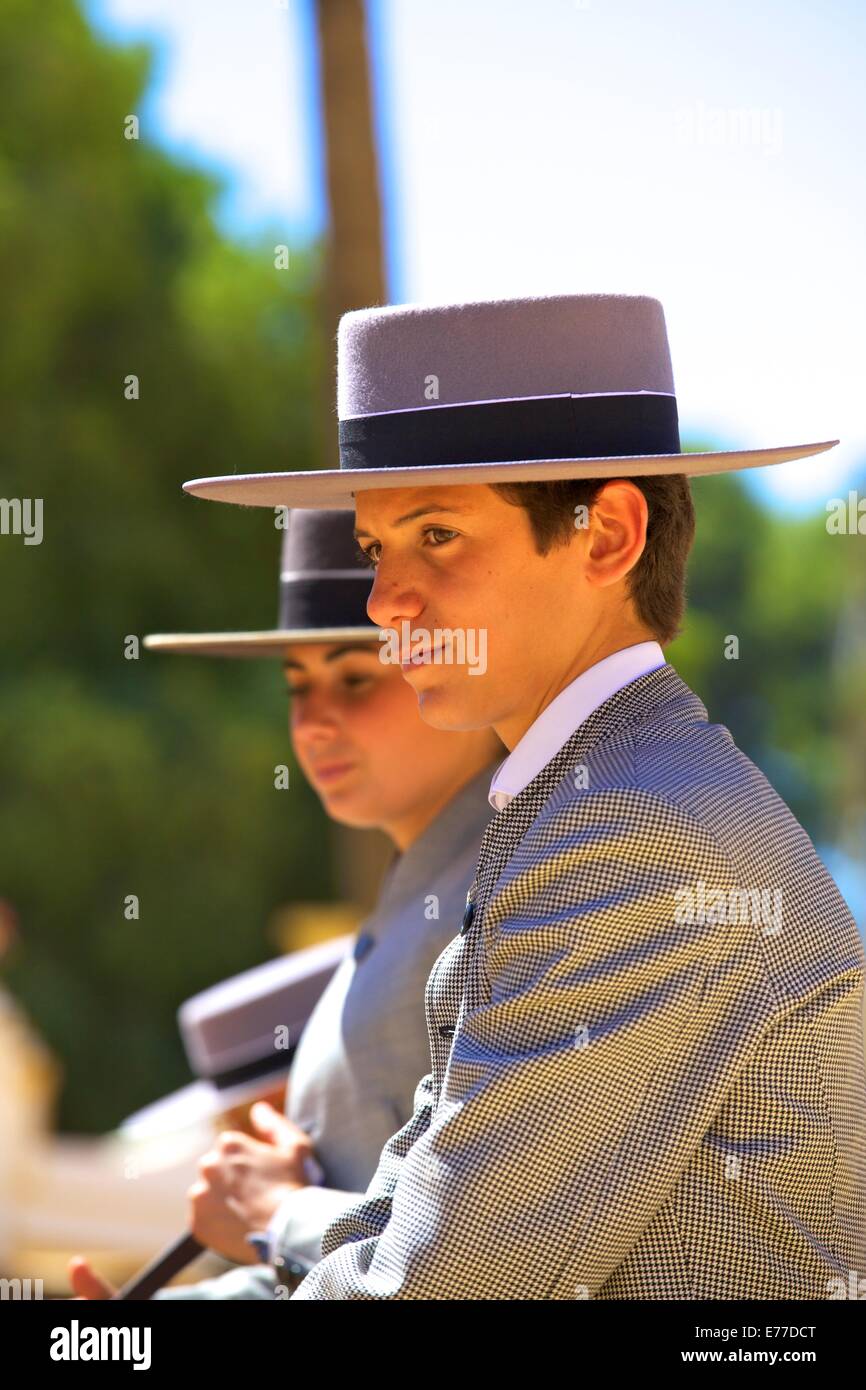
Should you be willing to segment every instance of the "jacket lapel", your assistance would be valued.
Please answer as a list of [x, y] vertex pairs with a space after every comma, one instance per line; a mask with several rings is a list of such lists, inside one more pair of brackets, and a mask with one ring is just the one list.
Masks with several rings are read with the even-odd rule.
[[549, 798], [595, 745], [633, 724], [644, 722], [664, 711], [664, 720], [682, 722], [708, 719], [706, 708], [668, 663], [626, 684], [595, 709], [571, 735], [550, 761], [505, 808], [495, 814], [483, 832], [475, 877], [467, 899], [476, 904], [473, 925], [481, 914], [503, 870]]
[[482, 836], [475, 876], [466, 899], [472, 910], [468, 928], [453, 939], [435, 962], [426, 987], [425, 1002], [435, 1094], [439, 1094], [457, 1023], [464, 1012], [481, 1002], [479, 955], [481, 948], [481, 918], [503, 871], [548, 800], [594, 747], [607, 738], [622, 735], [631, 725], [660, 720], [670, 727], [707, 719], [707, 709], [668, 663], [624, 686], [595, 709], [562, 746], [551, 760], [504, 809], [494, 814]]

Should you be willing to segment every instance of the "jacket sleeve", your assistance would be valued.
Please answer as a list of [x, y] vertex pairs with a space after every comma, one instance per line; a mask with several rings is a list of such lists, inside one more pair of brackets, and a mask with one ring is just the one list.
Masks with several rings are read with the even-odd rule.
[[775, 1010], [756, 925], [718, 922], [718, 910], [695, 912], [697, 891], [705, 908], [715, 890], [737, 886], [733, 868], [713, 837], [688, 814], [646, 791], [591, 792], [536, 821], [500, 880], [479, 924], [486, 1002], [461, 1016], [436, 1109], [394, 1171], [380, 1222], [333, 1230], [328, 1252], [292, 1295], [304, 1299], [570, 1299], [594, 1296], [626, 1256], [671, 1190]]
[[340, 1213], [325, 1230], [322, 1237], [322, 1255], [326, 1256], [345, 1243], [378, 1237], [386, 1227], [391, 1215], [391, 1202], [405, 1158], [419, 1138], [426, 1132], [430, 1122], [433, 1100], [432, 1073], [428, 1073], [418, 1082], [413, 1099], [413, 1113], [407, 1123], [388, 1140], [383, 1149], [377, 1167], [366, 1192], [356, 1203]]
[[298, 1264], [310, 1268], [322, 1258], [322, 1239], [324, 1231], [347, 1209], [364, 1202], [364, 1194], [320, 1185], [307, 1185], [292, 1192], [284, 1198], [268, 1226], [272, 1253], [286, 1264]]

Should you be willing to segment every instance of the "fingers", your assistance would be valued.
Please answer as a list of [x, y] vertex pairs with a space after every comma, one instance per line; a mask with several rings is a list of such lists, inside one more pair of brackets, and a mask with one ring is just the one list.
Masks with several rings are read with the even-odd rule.
[[[207, 1182], [198, 1182], [191, 1185], [187, 1192], [187, 1199], [190, 1205], [191, 1210], [196, 1211], [200, 1210], [202, 1205], [212, 1197], [212, 1190], [210, 1186]], [[195, 1231], [191, 1232], [195, 1235]]]
[[218, 1161], [219, 1155], [233, 1155], [248, 1151], [258, 1141], [250, 1136], [239, 1131], [226, 1131], [216, 1136], [215, 1147], [205, 1155], [203, 1160]]
[[197, 1163], [198, 1174], [203, 1181], [223, 1185], [234, 1167], [238, 1165], [240, 1160], [249, 1156], [250, 1146], [258, 1142], [236, 1134], [222, 1136], [218, 1139], [216, 1148], [206, 1153]]
[[222, 1158], [221, 1154], [213, 1150], [206, 1153], [197, 1163], [197, 1169], [200, 1177], [206, 1180], [220, 1169]]
[[253, 1105], [250, 1110], [250, 1120], [255, 1130], [262, 1134], [275, 1139], [281, 1138], [289, 1124], [285, 1116], [276, 1110], [269, 1102], [261, 1101]]
[[307, 1133], [267, 1102], [263, 1101], [252, 1105], [250, 1112], [250, 1120], [256, 1130], [274, 1144], [297, 1148], [300, 1153], [312, 1149], [312, 1143]]
[[257, 1258], [246, 1240], [247, 1231], [252, 1228], [231, 1196], [216, 1193], [205, 1181], [192, 1185], [188, 1191], [188, 1226], [190, 1231], [202, 1245], [240, 1264], [255, 1262]]
[[205, 1180], [191, 1185], [187, 1192], [190, 1231], [202, 1244], [211, 1245], [215, 1231], [225, 1224], [230, 1208], [230, 1193]]
[[106, 1300], [111, 1298], [115, 1291], [114, 1287], [107, 1281], [93, 1271], [87, 1259], [83, 1257], [73, 1257], [68, 1263], [68, 1272], [73, 1294], [82, 1299], [91, 1300]]

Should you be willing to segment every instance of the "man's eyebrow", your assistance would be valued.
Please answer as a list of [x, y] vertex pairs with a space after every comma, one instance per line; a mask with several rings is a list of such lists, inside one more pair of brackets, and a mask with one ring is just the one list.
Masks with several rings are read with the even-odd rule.
[[[378, 660], [379, 644], [371, 641], [366, 641], [342, 645], [327, 653], [325, 661], [333, 661], [346, 654], [358, 652], [372, 652], [376, 654]], [[283, 664], [283, 669], [305, 670], [303, 663], [292, 658], [286, 658]]]
[[[435, 513], [442, 513], [465, 514], [472, 509], [456, 505], [430, 505], [420, 507], [396, 519], [392, 524], [398, 526], [424, 515]], [[364, 535], [371, 538], [372, 534], [356, 527], [353, 533], [357, 540]]]

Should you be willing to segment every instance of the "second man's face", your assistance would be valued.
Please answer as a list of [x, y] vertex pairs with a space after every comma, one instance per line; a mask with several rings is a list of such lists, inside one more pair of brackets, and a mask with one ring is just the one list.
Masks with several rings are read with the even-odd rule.
[[304, 776], [316, 791], [328, 815], [345, 825], [388, 829], [461, 784], [468, 758], [478, 759], [478, 735], [454, 735], [428, 725], [421, 716], [416, 698], [397, 667], [380, 661], [380, 642], [375, 639], [366, 641], [292, 644], [286, 648], [284, 671], [291, 702], [289, 724], [293, 748]]

